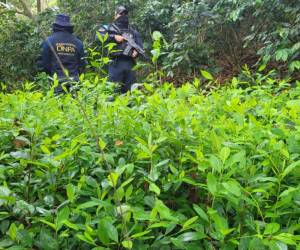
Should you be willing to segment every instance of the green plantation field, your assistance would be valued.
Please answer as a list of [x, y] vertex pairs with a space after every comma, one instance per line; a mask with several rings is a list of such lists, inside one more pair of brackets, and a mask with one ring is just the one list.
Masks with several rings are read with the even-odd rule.
[[283, 81], [269, 79], [264, 83], [249, 87], [235, 79], [227, 87], [217, 88], [209, 92], [199, 89], [198, 81], [175, 88], [167, 83], [158, 88], [147, 85], [140, 91], [108, 101], [100, 79], [93, 82], [87, 80], [75, 99], [70, 96], [54, 97], [53, 92], [44, 93], [30, 90], [30, 85], [26, 85], [25, 90], [12, 93], [0, 93], [0, 249], [137, 249], [167, 250], [176, 249], [245, 249], [300, 250], [300, 82], [294, 82], [291, 87]]

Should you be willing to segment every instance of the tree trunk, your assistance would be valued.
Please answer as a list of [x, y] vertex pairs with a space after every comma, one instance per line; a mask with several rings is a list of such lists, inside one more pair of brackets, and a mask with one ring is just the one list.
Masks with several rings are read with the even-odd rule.
[[44, 0], [37, 0], [37, 9], [38, 13], [42, 12], [46, 7], [46, 1]]
[[19, 1], [22, 6], [24, 11], [24, 15], [28, 16], [29, 18], [33, 18], [33, 15], [30, 9], [27, 5], [25, 1], [23, 0], [19, 0]]
[[37, 0], [37, 10], [39, 14], [42, 10], [42, 4], [41, 0]]

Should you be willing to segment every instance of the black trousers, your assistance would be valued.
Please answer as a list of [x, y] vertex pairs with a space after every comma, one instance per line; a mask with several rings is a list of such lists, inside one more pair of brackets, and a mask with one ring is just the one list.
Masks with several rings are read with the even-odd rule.
[[132, 58], [128, 57], [118, 57], [113, 59], [109, 66], [109, 81], [117, 83], [121, 84], [120, 85], [120, 91], [121, 93], [125, 93], [128, 91], [130, 91], [131, 85], [135, 83], [136, 79], [134, 71], [132, 70], [135, 64], [134, 60]]

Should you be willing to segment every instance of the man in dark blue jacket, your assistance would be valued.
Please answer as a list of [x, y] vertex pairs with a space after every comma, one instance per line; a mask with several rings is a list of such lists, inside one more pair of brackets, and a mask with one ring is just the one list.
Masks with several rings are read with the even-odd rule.
[[120, 89], [121, 93], [125, 93], [130, 90], [132, 84], [136, 82], [135, 72], [134, 74], [133, 68], [135, 64], [135, 60], [138, 56], [138, 52], [134, 49], [130, 55], [124, 55], [124, 50], [127, 46], [127, 42], [121, 33], [131, 34], [131, 36], [140, 47], [143, 48], [142, 40], [140, 33], [130, 26], [128, 16], [128, 10], [123, 6], [118, 6], [115, 13], [115, 18], [114, 22], [108, 25], [102, 25], [98, 31], [103, 38], [108, 33], [108, 43], [116, 43], [116, 47], [113, 49], [118, 51], [117, 52], [113, 52], [110, 56], [112, 60], [109, 66], [109, 81], [114, 82], [121, 84], [121, 88]]
[[39, 64], [39, 67], [48, 74], [52, 76], [55, 74], [57, 74], [59, 81], [59, 86], [55, 89], [55, 93], [58, 94], [63, 93], [62, 83], [69, 90], [71, 86], [70, 82], [74, 81], [75, 82], [79, 80], [79, 75], [83, 70], [86, 64], [85, 57], [84, 47], [82, 42], [73, 35], [73, 26], [70, 22], [70, 17], [64, 14], [58, 14], [55, 21], [53, 25], [53, 34], [44, 41], [42, 45], [42, 52]]

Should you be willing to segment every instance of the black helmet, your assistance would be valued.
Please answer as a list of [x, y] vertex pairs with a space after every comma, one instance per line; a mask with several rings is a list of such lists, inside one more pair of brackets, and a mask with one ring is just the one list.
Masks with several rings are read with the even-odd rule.
[[124, 6], [118, 6], [116, 9], [115, 14], [118, 15], [127, 15], [128, 13], [128, 11], [126, 7]]

